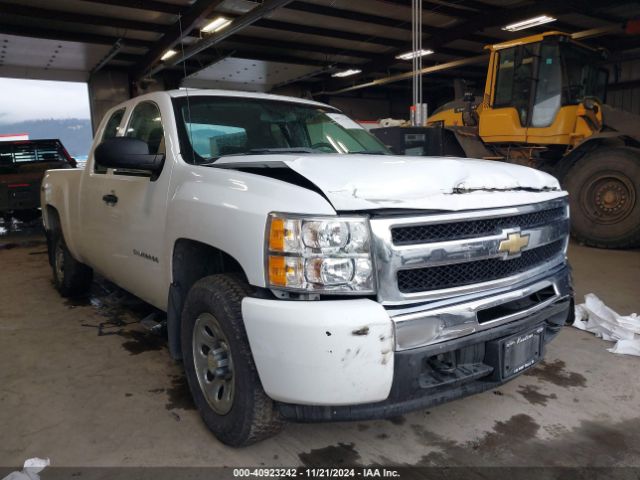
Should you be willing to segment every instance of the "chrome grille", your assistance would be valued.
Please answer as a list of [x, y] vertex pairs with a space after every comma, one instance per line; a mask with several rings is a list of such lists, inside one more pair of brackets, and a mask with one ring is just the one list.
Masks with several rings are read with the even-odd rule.
[[502, 229], [518, 227], [522, 229], [544, 225], [564, 218], [567, 210], [563, 206], [549, 209], [513, 216], [437, 224], [400, 227], [392, 228], [392, 238], [394, 245], [406, 245], [483, 236], [499, 233]]
[[513, 207], [411, 216], [377, 217], [370, 219], [378, 280], [378, 300], [384, 304], [395, 305], [439, 299], [517, 285], [556, 266], [564, 263], [569, 231], [568, 205], [566, 197], [536, 204]]
[[552, 259], [564, 250], [564, 240], [560, 240], [541, 247], [523, 252], [521, 256], [510, 260], [492, 259], [417, 269], [402, 270], [398, 271], [398, 289], [404, 293], [412, 293], [437, 289], [449, 288], [489, 281], [518, 274], [540, 265]]

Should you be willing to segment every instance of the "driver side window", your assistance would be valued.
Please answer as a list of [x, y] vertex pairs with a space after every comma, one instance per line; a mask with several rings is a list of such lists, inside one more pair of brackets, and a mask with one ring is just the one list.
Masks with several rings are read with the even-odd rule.
[[[101, 140], [103, 141], [107, 139], [116, 137], [118, 133], [118, 129], [126, 111], [125, 107], [121, 109], [117, 110], [112, 114], [107, 123], [104, 130], [103, 135]], [[97, 173], [103, 174], [107, 173], [107, 168], [96, 163], [94, 165], [94, 172]]]
[[132, 114], [127, 127], [125, 136], [141, 140], [148, 144], [150, 154], [165, 154], [165, 142], [161, 116], [159, 108], [155, 103], [147, 101], [141, 103], [136, 106]]

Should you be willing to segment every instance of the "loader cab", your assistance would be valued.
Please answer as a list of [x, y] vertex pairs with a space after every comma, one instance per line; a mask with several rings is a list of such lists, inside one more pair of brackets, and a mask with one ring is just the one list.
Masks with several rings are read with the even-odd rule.
[[597, 105], [605, 101], [607, 78], [607, 69], [597, 67], [602, 60], [600, 52], [582, 45], [570, 39], [568, 35], [557, 32], [548, 33], [488, 47], [491, 52], [482, 110], [479, 122], [479, 134], [486, 143], [514, 143], [572, 145], [602, 128], [602, 113]]

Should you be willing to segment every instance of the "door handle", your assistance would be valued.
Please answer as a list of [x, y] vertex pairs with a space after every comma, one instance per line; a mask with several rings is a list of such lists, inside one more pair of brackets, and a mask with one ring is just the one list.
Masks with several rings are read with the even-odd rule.
[[111, 206], [116, 204], [118, 201], [118, 197], [113, 193], [109, 194], [107, 194], [102, 197], [103, 200], [106, 204]]

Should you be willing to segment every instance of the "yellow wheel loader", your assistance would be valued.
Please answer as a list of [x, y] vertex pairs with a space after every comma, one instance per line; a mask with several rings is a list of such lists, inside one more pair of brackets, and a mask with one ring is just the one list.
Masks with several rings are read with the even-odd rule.
[[443, 105], [427, 121], [427, 126], [440, 128], [444, 140], [436, 143], [447, 146], [445, 150], [431, 154], [456, 155], [491, 159], [527, 165], [547, 171], [557, 176], [570, 194], [573, 236], [579, 241], [591, 246], [611, 248], [622, 248], [640, 245], [640, 117], [604, 105], [609, 71], [599, 67], [603, 58], [600, 52], [575, 41], [567, 33], [549, 32], [487, 47], [490, 53], [485, 91], [482, 98], [467, 95], [464, 99]]

